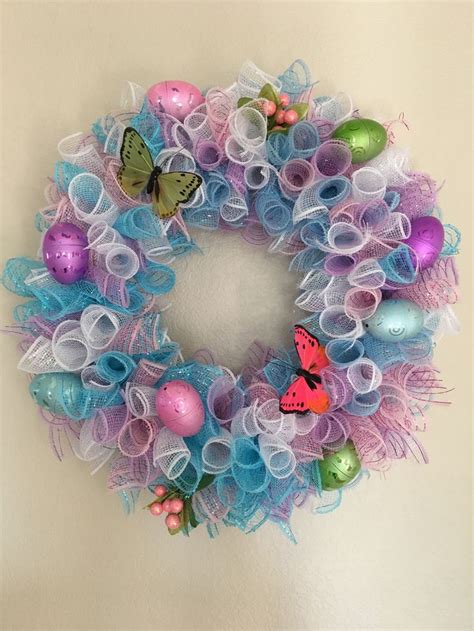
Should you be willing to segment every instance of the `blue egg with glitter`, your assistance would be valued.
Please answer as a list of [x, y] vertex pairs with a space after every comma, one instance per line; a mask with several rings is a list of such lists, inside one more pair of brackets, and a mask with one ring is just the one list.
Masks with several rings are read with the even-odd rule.
[[80, 377], [73, 373], [59, 372], [36, 375], [29, 385], [29, 393], [37, 404], [55, 416], [67, 416], [66, 410], [77, 407], [81, 398], [83, 391], [82, 383]]
[[390, 343], [397, 343], [414, 337], [420, 332], [423, 327], [424, 321], [423, 311], [417, 304], [411, 301], [402, 299], [390, 299], [381, 302], [373, 315], [369, 318], [364, 320], [363, 324], [365, 331], [375, 338], [383, 342]]

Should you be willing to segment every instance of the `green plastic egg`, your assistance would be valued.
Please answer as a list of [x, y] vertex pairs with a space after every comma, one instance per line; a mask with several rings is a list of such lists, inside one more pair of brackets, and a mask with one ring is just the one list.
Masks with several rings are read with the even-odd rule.
[[332, 133], [332, 138], [340, 140], [348, 144], [352, 154], [352, 163], [355, 164], [367, 161], [379, 155], [384, 149], [387, 143], [387, 133], [384, 127], [376, 121], [369, 119], [351, 119], [338, 126]]
[[[352, 481], [359, 472], [361, 468], [361, 464], [352, 441], [348, 441], [339, 451], [326, 454], [323, 460], [314, 462], [313, 467], [318, 467], [323, 490], [337, 490]], [[313, 478], [317, 479], [317, 472], [313, 471]]]
[[82, 395], [83, 389], [81, 379], [75, 374], [63, 372], [40, 374], [31, 381], [29, 388], [30, 393], [32, 397], [37, 404], [53, 414], [61, 416], [66, 414], [66, 410], [77, 406]]

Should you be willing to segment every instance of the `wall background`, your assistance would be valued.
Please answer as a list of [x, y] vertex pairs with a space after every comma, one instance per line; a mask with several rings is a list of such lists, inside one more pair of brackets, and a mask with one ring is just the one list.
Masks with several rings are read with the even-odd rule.
[[[471, 273], [470, 40], [471, 7], [469, 3], [389, 3], [101, 2], [2, 2], [3, 165], [1, 216], [3, 258], [37, 252], [38, 237], [33, 228], [33, 212], [43, 204], [42, 189], [56, 159], [55, 145], [60, 138], [84, 128], [118, 102], [121, 81], [127, 78], [145, 86], [166, 78], [186, 78], [203, 87], [230, 84], [246, 56], [271, 73], [279, 73], [297, 56], [305, 59], [320, 82], [318, 94], [347, 90], [366, 115], [394, 119], [403, 110], [412, 127], [410, 133], [400, 131], [399, 142], [410, 146], [415, 166], [446, 182], [439, 196], [447, 218], [465, 231], [460, 263], [465, 299], [456, 309], [464, 328], [462, 336], [441, 341], [436, 360], [448, 385], [455, 385], [451, 408], [433, 408], [425, 441], [432, 462], [428, 468], [408, 461], [394, 466], [385, 479], [376, 475], [347, 496], [342, 508], [328, 516], [312, 517], [304, 511], [296, 512], [293, 524], [300, 544], [292, 547], [271, 525], [246, 538], [230, 529], [212, 543], [200, 529], [190, 540], [167, 537], [163, 527], [142, 511], [126, 519], [116, 498], [105, 492], [103, 474], [90, 479], [84, 465], [70, 458], [60, 465], [49, 451], [47, 435], [27, 394], [27, 377], [14, 370], [18, 357], [12, 337], [1, 337], [2, 429], [2, 603], [4, 629], [470, 629], [471, 389], [470, 379], [472, 326], [469, 290]], [[293, 283], [282, 260], [249, 249], [239, 240], [210, 236], [201, 241], [208, 255], [182, 270], [171, 329], [187, 349], [207, 343], [235, 369], [243, 360], [242, 350], [256, 335], [271, 343], [280, 339], [290, 320]], [[8, 324], [15, 297], [1, 290], [2, 326]], [[192, 293], [193, 308], [184, 311], [185, 290], [197, 284], [207, 289]], [[211, 324], [220, 332], [211, 336]]]

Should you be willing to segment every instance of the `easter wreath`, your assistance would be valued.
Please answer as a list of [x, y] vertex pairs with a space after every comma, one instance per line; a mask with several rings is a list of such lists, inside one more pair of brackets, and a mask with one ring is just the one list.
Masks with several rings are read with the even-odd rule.
[[[90, 463], [94, 472], [108, 465], [108, 488], [118, 492], [127, 511], [133, 509], [142, 490], [151, 491], [150, 514], [165, 513], [169, 533], [188, 533], [202, 523], [213, 537], [220, 524], [251, 532], [267, 521], [274, 522], [294, 541], [289, 522], [294, 506], [309, 505], [314, 512], [326, 512], [340, 504], [342, 494], [371, 470], [385, 471], [393, 460], [411, 456], [426, 462], [426, 455], [415, 433], [426, 426], [426, 408], [446, 391], [432, 362], [433, 341], [457, 328], [451, 306], [458, 297], [455, 257], [461, 236], [454, 226], [442, 223], [435, 182], [427, 175], [410, 169], [407, 153], [394, 145], [393, 121], [383, 124], [361, 116], [347, 95], [317, 96], [307, 66], [299, 59], [276, 78], [247, 61], [234, 84], [227, 88], [212, 87], [203, 95], [194, 85], [181, 81], [162, 82], [145, 91], [135, 84], [128, 83], [119, 109], [94, 122], [91, 133], [68, 136], [57, 145], [61, 158], [45, 191], [47, 205], [36, 214], [36, 227], [43, 235], [41, 258], [14, 258], [6, 262], [3, 285], [28, 300], [13, 310], [22, 353], [19, 368], [33, 375], [29, 390], [49, 427], [51, 444], [60, 459], [65, 438], [77, 457]], [[238, 376], [214, 361], [211, 351], [202, 350], [186, 361], [161, 324], [164, 316], [158, 299], [174, 286], [173, 260], [198, 250], [187, 228], [239, 230], [247, 241], [288, 257], [290, 271], [300, 274], [296, 305], [309, 314], [294, 327], [295, 348], [270, 348], [256, 341], [251, 347], [247, 364]]]

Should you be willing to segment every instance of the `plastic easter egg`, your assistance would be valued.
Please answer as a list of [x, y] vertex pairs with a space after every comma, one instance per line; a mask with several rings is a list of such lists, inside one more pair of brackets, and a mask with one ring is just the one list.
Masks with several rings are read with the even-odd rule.
[[170, 115], [182, 122], [196, 107], [204, 102], [204, 98], [198, 88], [192, 84], [184, 81], [165, 81], [154, 85], [148, 90], [147, 95], [148, 101], [151, 111], [155, 114], [165, 113]]
[[332, 138], [340, 140], [348, 144], [352, 155], [352, 163], [355, 164], [367, 161], [379, 155], [384, 149], [387, 143], [387, 133], [384, 127], [376, 121], [369, 119], [351, 119], [338, 126], [332, 133]]
[[430, 216], [424, 216], [414, 219], [411, 223], [411, 232], [409, 237], [404, 241], [411, 249], [411, 253], [414, 265], [418, 264], [418, 268], [422, 270], [432, 266], [438, 258], [444, 244], [444, 228], [442, 223], [436, 217]]
[[397, 299], [389, 299], [381, 302], [372, 316], [364, 321], [364, 327], [367, 333], [368, 333], [378, 340], [389, 343], [397, 343], [415, 337], [422, 329], [424, 322], [423, 312], [417, 304], [409, 300]]
[[315, 461], [313, 465], [313, 480], [318, 478], [315, 468], [318, 467], [323, 490], [337, 490], [352, 481], [360, 471], [361, 465], [356, 450], [352, 441], [348, 441], [341, 449], [336, 452], [325, 454], [323, 461]]
[[87, 238], [83, 231], [72, 223], [67, 223], [63, 222], [55, 224], [48, 229], [44, 236], [42, 250], [43, 256], [43, 260], [48, 270], [55, 280], [63, 284], [71, 284], [81, 279], [87, 271], [89, 254], [87, 249], [88, 243]]
[[156, 410], [158, 418], [173, 432], [181, 436], [191, 436], [197, 433], [201, 428], [204, 422], [205, 416], [204, 406], [196, 389], [187, 382], [180, 380], [173, 380], [162, 385], [156, 392]]
[[60, 416], [66, 416], [66, 409], [77, 406], [82, 395], [83, 391], [81, 379], [75, 374], [63, 372], [56, 373], [48, 373], [37, 375], [30, 383], [29, 390], [32, 397], [38, 405], [55, 415]]

